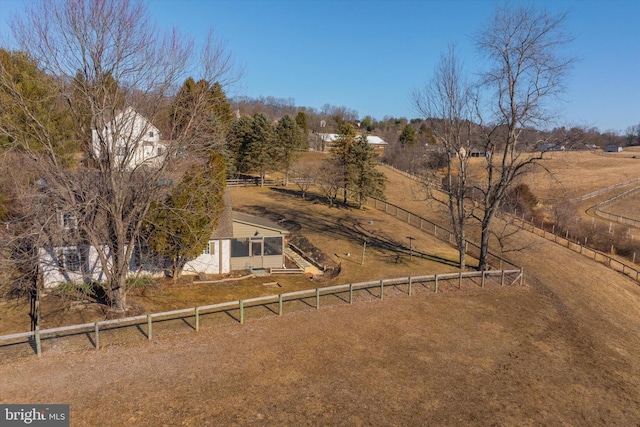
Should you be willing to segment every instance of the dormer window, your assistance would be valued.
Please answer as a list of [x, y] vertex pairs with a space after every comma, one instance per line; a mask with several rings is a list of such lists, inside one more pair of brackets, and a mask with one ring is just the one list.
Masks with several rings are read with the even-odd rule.
[[154, 133], [153, 131], [149, 131], [148, 135], [149, 135], [150, 138], [153, 138], [154, 137]]
[[74, 214], [70, 213], [62, 213], [60, 218], [61, 226], [66, 230], [73, 230], [77, 229], [77, 218]]

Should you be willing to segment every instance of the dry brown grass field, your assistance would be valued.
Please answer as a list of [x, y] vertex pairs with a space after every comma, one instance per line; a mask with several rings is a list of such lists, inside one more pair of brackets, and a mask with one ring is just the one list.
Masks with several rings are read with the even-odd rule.
[[[529, 169], [522, 181], [530, 186], [534, 191], [537, 197], [544, 203], [555, 198], [559, 191], [565, 191], [572, 197], [578, 197], [615, 184], [640, 177], [640, 147], [628, 147], [625, 152], [617, 153], [609, 153], [586, 151], [544, 152], [544, 159], [540, 162], [541, 166]], [[471, 163], [473, 177], [479, 179], [483, 174], [483, 168], [484, 158], [472, 158]]]
[[[457, 292], [398, 294], [383, 300], [370, 297], [352, 305], [340, 303], [309, 310], [249, 319], [244, 325], [231, 321], [205, 327], [197, 334], [191, 331], [158, 334], [152, 341], [138, 339], [107, 346], [99, 351], [49, 344], [41, 358], [33, 356], [5, 359], [0, 368], [0, 403], [70, 403], [72, 425], [296, 425], [453, 425], [601, 425], [640, 426], [640, 287], [630, 279], [540, 237], [523, 232], [518, 237], [528, 249], [506, 255], [525, 269], [525, 284]], [[456, 256], [450, 247], [425, 235], [416, 236], [416, 248], [431, 257], [406, 261], [407, 237], [417, 232], [392, 217], [366, 209], [329, 208], [318, 202], [303, 202], [291, 189], [233, 189], [234, 206], [300, 223], [306, 237], [342, 265], [342, 273], [327, 284], [455, 270], [446, 260]], [[195, 284], [159, 287], [131, 301], [154, 308], [167, 307], [184, 297], [186, 307], [203, 298], [226, 298], [238, 293], [265, 292], [259, 281], [224, 285], [217, 297]], [[417, 187], [409, 180], [385, 169], [389, 178], [387, 196], [390, 201], [429, 218], [445, 221], [438, 208], [418, 199]], [[612, 173], [603, 181], [584, 183], [578, 166], [573, 173], [559, 170], [555, 176], [566, 175], [566, 185], [576, 185], [579, 194], [632, 178], [633, 167], [625, 162], [619, 170], [604, 157], [602, 169], [594, 168], [593, 174]], [[364, 266], [360, 265], [360, 232], [378, 236], [379, 247], [368, 248]], [[286, 290], [317, 286], [314, 282], [284, 284]], [[591, 153], [578, 153], [586, 160], [601, 158]], [[401, 262], [395, 262], [397, 251], [405, 254]], [[553, 157], [562, 170], [566, 164]]]
[[625, 197], [617, 200], [609, 204], [602, 206], [601, 210], [614, 215], [618, 215], [633, 219], [640, 221], [640, 190]]

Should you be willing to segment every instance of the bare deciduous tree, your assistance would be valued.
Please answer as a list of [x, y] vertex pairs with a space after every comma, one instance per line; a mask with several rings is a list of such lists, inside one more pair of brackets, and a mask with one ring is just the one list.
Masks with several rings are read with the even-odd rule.
[[309, 191], [316, 183], [316, 179], [319, 174], [320, 165], [313, 163], [297, 163], [292, 170], [293, 181], [300, 190], [302, 199], [305, 200]]
[[315, 169], [316, 174], [314, 178], [315, 183], [321, 195], [326, 198], [330, 208], [332, 207], [337, 203], [337, 199], [339, 191], [343, 186], [344, 178], [342, 169], [336, 163], [328, 159], [322, 162], [324, 163], [319, 168]]
[[[1, 89], [12, 95], [13, 101], [30, 120], [25, 127], [31, 138], [39, 143], [38, 151], [23, 146], [19, 148], [30, 160], [26, 166], [33, 179], [43, 184], [39, 190], [35, 184], [20, 196], [23, 202], [45, 195], [55, 213], [75, 218], [79, 238], [96, 250], [105, 278], [107, 292], [114, 309], [126, 310], [127, 277], [134, 248], [151, 204], [165, 193], [167, 179], [180, 179], [179, 161], [185, 154], [203, 152], [193, 145], [202, 144], [202, 138], [191, 138], [194, 130], [202, 128], [195, 122], [181, 123], [179, 129], [171, 125], [168, 103], [182, 81], [192, 73], [203, 73], [200, 77], [211, 85], [215, 82], [225, 85], [233, 83], [240, 75], [224, 45], [211, 35], [201, 47], [177, 32], [163, 32], [150, 23], [144, 3], [124, 0], [72, 0], [64, 2], [46, 1], [28, 4], [26, 15], [13, 20], [12, 31], [19, 48], [28, 54], [55, 83], [57, 95], [74, 119], [74, 136], [84, 149], [74, 157], [76, 162], [64, 163], [61, 158], [59, 137], [51, 133], [48, 123], [40, 121], [32, 111], [33, 106], [21, 98], [21, 89], [0, 70]], [[154, 129], [152, 124], [160, 128], [165, 137], [170, 138], [157, 153], [146, 153], [147, 143]], [[209, 104], [195, 95], [190, 107], [194, 119], [206, 117], [198, 111]], [[22, 233], [47, 234], [46, 227], [38, 227], [36, 221]], [[46, 239], [34, 238], [31, 245], [42, 245]], [[138, 160], [140, 151], [146, 152], [144, 163]], [[136, 120], [141, 115], [147, 120]]]
[[446, 173], [442, 188], [448, 196], [443, 200], [437, 197], [431, 197], [447, 205], [459, 255], [459, 266], [462, 270], [466, 264], [466, 225], [473, 212], [473, 202], [468, 196], [469, 162], [472, 146], [472, 119], [473, 107], [471, 87], [465, 79], [461, 65], [456, 56], [454, 47], [450, 46], [447, 55], [443, 54], [431, 80], [423, 89], [415, 89], [412, 95], [414, 104], [418, 112], [425, 117], [438, 143], [442, 144], [446, 158]]
[[[497, 8], [489, 25], [476, 36], [478, 51], [491, 63], [491, 68], [482, 74], [483, 89], [488, 98], [487, 108], [478, 108], [480, 123], [485, 131], [483, 136], [484, 148], [487, 154], [485, 179], [479, 189], [483, 195], [482, 213], [477, 217], [481, 224], [481, 250], [478, 269], [484, 270], [489, 266], [487, 261], [492, 222], [512, 183], [542, 158], [542, 153], [534, 154], [526, 152], [526, 144], [535, 145], [535, 141], [524, 141], [523, 132], [529, 127], [544, 128], [551, 122], [550, 103], [564, 89], [563, 82], [574, 59], [563, 55], [562, 50], [571, 39], [564, 33], [565, 13], [557, 16], [529, 7], [506, 4]], [[482, 119], [490, 116], [488, 122]]]

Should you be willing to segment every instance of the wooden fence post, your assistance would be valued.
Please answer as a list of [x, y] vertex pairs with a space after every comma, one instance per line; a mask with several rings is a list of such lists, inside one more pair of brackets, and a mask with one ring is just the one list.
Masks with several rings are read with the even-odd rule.
[[195, 307], [195, 331], [198, 332], [199, 330], [199, 307]]
[[501, 277], [501, 286], [504, 286], [504, 282], [505, 274], [504, 270], [502, 270]]
[[148, 316], [147, 314], [148, 331], [147, 336], [148, 334], [148, 340], [151, 340], [152, 338], [152, 316], [149, 314]]
[[435, 278], [435, 288], [434, 292], [438, 293], [438, 276], [436, 273]]
[[37, 356], [41, 356], [42, 351], [41, 344], [41, 339], [40, 335], [39, 326], [36, 326], [35, 335], [36, 348], [36, 352]]
[[412, 279], [410, 275], [408, 278], [408, 295], [411, 296], [412, 292]]
[[482, 273], [481, 283], [481, 287], [484, 288], [485, 282], [485, 275], [486, 271], [483, 270]]
[[282, 316], [283, 312], [283, 299], [282, 294], [279, 294], [278, 297], [278, 316]]
[[353, 285], [351, 282], [349, 285], [349, 304], [352, 304], [353, 300]]
[[382, 300], [384, 297], [384, 284], [383, 280], [380, 280], [380, 299]]
[[243, 300], [239, 300], [239, 310], [240, 324], [243, 324], [244, 322], [244, 302]]
[[521, 268], [520, 273], [520, 285], [523, 285], [524, 270], [525, 269]]
[[319, 288], [316, 288], [316, 309], [319, 309], [320, 307], [320, 292]]
[[459, 274], [459, 289], [461, 289], [462, 277], [462, 271], [460, 271]]
[[99, 337], [99, 323], [97, 322], [95, 322], [95, 349], [98, 350], [100, 346]]

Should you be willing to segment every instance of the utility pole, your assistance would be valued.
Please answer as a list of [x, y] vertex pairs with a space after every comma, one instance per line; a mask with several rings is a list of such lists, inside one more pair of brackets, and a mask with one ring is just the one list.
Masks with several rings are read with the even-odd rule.
[[362, 254], [361, 265], [364, 265], [365, 255], [367, 241], [365, 238], [363, 241], [363, 247]]

